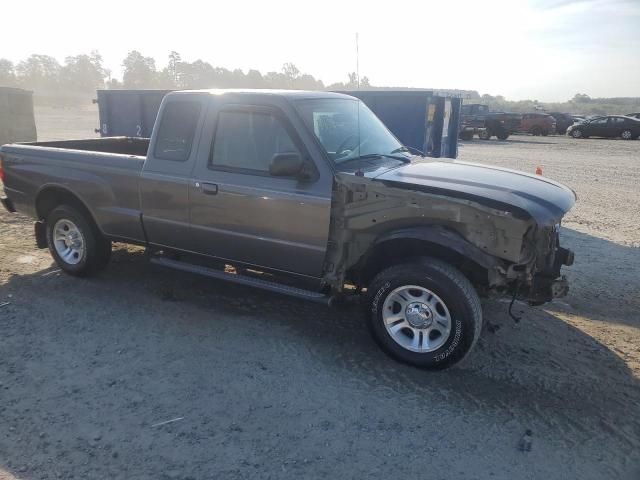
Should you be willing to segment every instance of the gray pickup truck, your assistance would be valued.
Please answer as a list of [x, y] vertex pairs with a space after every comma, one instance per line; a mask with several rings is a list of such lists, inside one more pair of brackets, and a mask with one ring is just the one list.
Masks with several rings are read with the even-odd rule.
[[164, 98], [151, 139], [111, 138], [3, 145], [0, 151], [5, 196], [1, 201], [9, 212], [19, 211], [34, 218], [36, 242], [39, 248], [48, 247], [59, 267], [71, 275], [92, 275], [108, 264], [113, 240], [145, 246], [153, 263], [329, 304], [341, 299], [360, 298], [365, 307], [368, 326], [382, 348], [399, 360], [425, 368], [443, 368], [464, 359], [478, 339], [483, 324], [479, 295], [501, 294], [538, 304], [566, 294], [569, 286], [559, 270], [573, 261], [573, 253], [559, 245], [560, 220], [575, 203], [574, 191], [540, 176], [475, 164], [416, 156], [403, 146], [365, 105], [352, 97], [334, 93], [290, 91], [214, 91], [175, 91]]

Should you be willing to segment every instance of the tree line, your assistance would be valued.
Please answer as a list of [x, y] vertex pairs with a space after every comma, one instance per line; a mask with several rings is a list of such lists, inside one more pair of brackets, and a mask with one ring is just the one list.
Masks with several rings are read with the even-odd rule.
[[494, 96], [486, 94], [480, 95], [476, 92], [471, 92], [470, 99], [464, 101], [468, 103], [480, 103], [488, 105], [492, 111], [496, 111], [516, 113], [528, 113], [537, 111], [556, 112], [589, 115], [605, 115], [626, 114], [640, 112], [640, 97], [591, 98], [588, 94], [578, 93], [566, 102], [540, 102], [536, 100], [527, 100], [511, 101], [500, 95]]
[[322, 81], [309, 74], [301, 72], [294, 63], [285, 63], [280, 71], [268, 72], [264, 74], [252, 68], [245, 73], [240, 69], [230, 70], [223, 67], [217, 67], [199, 59], [192, 62], [185, 61], [177, 51], [170, 52], [166, 66], [159, 68], [154, 58], [144, 55], [136, 49], [129, 52], [122, 63], [123, 75], [121, 80], [111, 77], [111, 71], [105, 67], [102, 57], [98, 51], [67, 57], [61, 65], [55, 58], [47, 55], [34, 54], [16, 64], [6, 59], [0, 59], [0, 86], [13, 86], [33, 90], [36, 94], [45, 95], [65, 94], [90, 95], [94, 94], [96, 89], [106, 88], [113, 89], [186, 89], [209, 88], [268, 88], [318, 90], [329, 89], [347, 89], [371, 86], [366, 76], [359, 81], [356, 72], [349, 73], [345, 82], [336, 83], [326, 86]]
[[[98, 51], [66, 57], [62, 64], [49, 55], [34, 54], [15, 64], [8, 60], [0, 58], [0, 86], [13, 86], [33, 90], [37, 97], [74, 96], [87, 97], [95, 95], [95, 90], [100, 88], [119, 89], [187, 89], [210, 88], [266, 88], [320, 90], [345, 90], [359, 88], [385, 88], [372, 86], [366, 75], [359, 80], [355, 72], [348, 73], [345, 81], [327, 85], [312, 75], [301, 72], [294, 63], [285, 63], [280, 70], [263, 73], [252, 68], [246, 72], [239, 69], [231, 70], [213, 65], [200, 59], [190, 62], [184, 60], [176, 50], [169, 53], [165, 67], [158, 67], [154, 58], [145, 55], [133, 49], [122, 62], [123, 72], [122, 79], [112, 78], [111, 72], [104, 64], [103, 59]], [[583, 93], [578, 93], [568, 102], [544, 103], [533, 100], [510, 101], [502, 96], [481, 95], [475, 91], [471, 91], [466, 102], [488, 104], [492, 110], [518, 113], [540, 110], [588, 114], [622, 114], [640, 111], [640, 98], [592, 98]]]

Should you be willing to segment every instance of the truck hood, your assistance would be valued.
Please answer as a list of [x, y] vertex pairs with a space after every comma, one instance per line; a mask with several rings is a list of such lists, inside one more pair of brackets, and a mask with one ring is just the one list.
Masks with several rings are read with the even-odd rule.
[[577, 197], [571, 189], [559, 183], [540, 176], [503, 168], [458, 161], [419, 161], [380, 173], [376, 171], [371, 177], [376, 181], [381, 181], [391, 187], [430, 193], [465, 199], [496, 209], [508, 211], [520, 218], [533, 217], [540, 226], [550, 226], [556, 224], [574, 205]]

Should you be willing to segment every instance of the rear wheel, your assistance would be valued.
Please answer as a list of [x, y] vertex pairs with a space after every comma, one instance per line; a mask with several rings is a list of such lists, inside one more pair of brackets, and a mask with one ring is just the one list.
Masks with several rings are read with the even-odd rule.
[[622, 139], [626, 140], [630, 140], [634, 138], [634, 136], [631, 130], [625, 129], [627, 130], [623, 130], [621, 134]]
[[492, 132], [487, 128], [480, 131], [478, 135], [480, 139], [484, 140], [488, 140], [491, 138], [492, 134]]
[[95, 226], [90, 218], [74, 207], [69, 205], [63, 205], [55, 208], [47, 217], [46, 224], [47, 243], [51, 254], [60, 268], [70, 274], [78, 276], [87, 276], [104, 268], [110, 259], [111, 251], [111, 242], [104, 237]]
[[504, 140], [508, 139], [510, 135], [509, 133], [510, 132], [504, 131], [497, 134], [497, 138], [500, 140]]
[[575, 129], [571, 132], [571, 136], [576, 139], [582, 138], [586, 138], [585, 137], [580, 129]]
[[473, 139], [473, 130], [467, 130], [469, 131], [464, 130], [466, 131], [461, 131], [459, 135], [460, 139], [465, 141], [469, 141]]
[[478, 340], [482, 325], [482, 313], [478, 295], [467, 278], [452, 266], [433, 258], [423, 257], [408, 263], [388, 268], [377, 275], [368, 288], [367, 318], [374, 337], [384, 351], [400, 361], [422, 368], [441, 369], [454, 365], [464, 359]]
[[530, 133], [535, 136], [539, 136], [542, 134], [542, 130], [539, 126], [535, 126], [531, 128]]

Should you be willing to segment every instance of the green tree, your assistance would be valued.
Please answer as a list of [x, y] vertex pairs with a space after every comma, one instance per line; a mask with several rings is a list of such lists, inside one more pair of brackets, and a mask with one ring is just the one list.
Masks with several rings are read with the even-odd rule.
[[152, 88], [156, 87], [158, 83], [158, 73], [156, 69], [155, 60], [151, 57], [145, 57], [138, 50], [133, 50], [127, 55], [122, 64], [124, 68], [123, 77], [123, 86], [126, 88], [132, 88], [137, 89]]
[[291, 88], [295, 85], [295, 80], [300, 76], [300, 70], [292, 63], [285, 63], [282, 68], [282, 72], [287, 81], [287, 87]]
[[262, 75], [258, 70], [252, 69], [247, 72], [246, 79], [246, 83], [248, 88], [265, 88], [265, 81]]
[[235, 69], [232, 73], [232, 80], [231, 78], [233, 88], [247, 88], [247, 78], [243, 71], [240, 69]]
[[0, 86], [16, 86], [16, 77], [15, 70], [14, 66], [12, 62], [6, 59], [0, 59]]
[[297, 89], [310, 90], [319, 90], [324, 89], [324, 84], [320, 80], [316, 80], [312, 75], [307, 74], [303, 74], [295, 79], [294, 83], [293, 88]]
[[215, 86], [214, 84], [216, 75], [215, 69], [208, 63], [199, 59], [192, 63], [184, 62], [181, 63], [181, 70], [179, 86], [183, 88], [195, 89], [200, 88], [211, 88]]
[[359, 86], [358, 76], [356, 72], [352, 72], [348, 74], [349, 80], [347, 84], [346, 85], [347, 88], [358, 88]]
[[585, 94], [584, 94], [579, 93], [575, 94], [572, 100], [572, 102], [579, 103], [588, 103], [591, 101], [591, 97], [589, 95]]
[[62, 88], [67, 91], [86, 93], [92, 93], [95, 89], [104, 87], [104, 82], [108, 74], [103, 65], [103, 61], [101, 55], [96, 51], [92, 51], [89, 55], [83, 54], [75, 56], [70, 56], [65, 59], [65, 64], [60, 71], [60, 83]]
[[60, 86], [60, 73], [61, 67], [56, 59], [50, 56], [38, 54], [33, 54], [25, 60], [19, 62], [15, 69], [19, 85], [35, 91], [41, 91], [50, 92], [58, 90]]
[[265, 84], [266, 88], [288, 88], [288, 83], [289, 79], [285, 74], [278, 72], [268, 72], [264, 76]]
[[175, 85], [179, 85], [179, 78], [181, 73], [180, 68], [181, 70], [182, 59], [180, 54], [175, 51], [171, 51], [169, 55], [169, 62], [167, 67], [167, 71], [170, 77], [172, 78]]

